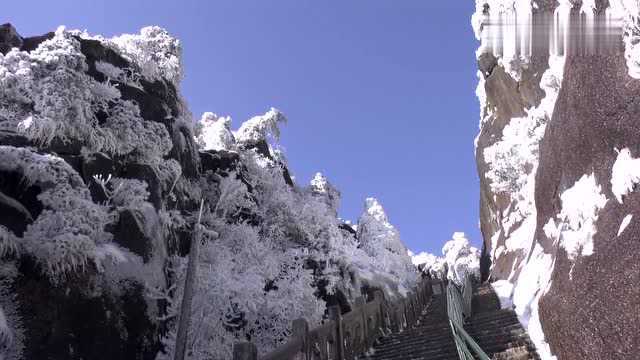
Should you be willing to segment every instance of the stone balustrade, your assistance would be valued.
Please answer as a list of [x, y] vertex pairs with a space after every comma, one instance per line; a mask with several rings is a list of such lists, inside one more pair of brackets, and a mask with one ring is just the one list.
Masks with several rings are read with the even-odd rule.
[[423, 278], [406, 297], [391, 301], [385, 298], [384, 293], [378, 290], [373, 293], [373, 298], [367, 303], [363, 297], [357, 298], [351, 312], [342, 315], [338, 306], [329, 307], [329, 318], [318, 327], [309, 330], [308, 322], [304, 319], [293, 320], [293, 335], [289, 341], [268, 354], [258, 357], [257, 350], [254, 344], [247, 342], [234, 344], [233, 360], [302, 360], [339, 360], [354, 359], [358, 356], [363, 354], [373, 347], [375, 341], [389, 332], [398, 332], [417, 323], [422, 311], [429, 303], [432, 295], [444, 293], [442, 281]]

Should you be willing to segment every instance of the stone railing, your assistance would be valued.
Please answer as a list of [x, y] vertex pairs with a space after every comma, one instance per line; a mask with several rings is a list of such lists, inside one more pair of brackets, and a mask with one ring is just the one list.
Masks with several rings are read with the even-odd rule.
[[489, 356], [484, 352], [473, 338], [468, 334], [464, 328], [464, 319], [472, 316], [472, 308], [471, 304], [472, 298], [472, 285], [471, 276], [466, 274], [461, 290], [454, 282], [450, 282], [447, 286], [447, 302], [447, 312], [451, 329], [458, 354], [459, 360], [490, 360]]
[[[422, 279], [419, 283], [405, 298], [401, 298], [393, 302], [387, 300], [382, 291], [376, 291], [371, 301], [365, 302], [364, 297], [357, 298], [352, 310], [345, 314], [341, 314], [338, 306], [329, 307], [329, 319], [324, 321], [319, 327], [310, 330], [306, 319], [300, 319], [293, 321], [293, 335], [290, 340], [273, 351], [258, 358], [262, 360], [338, 360], [354, 359], [372, 348], [376, 340], [390, 332], [398, 332], [417, 323], [423, 309], [429, 304], [432, 294], [440, 294], [444, 292], [444, 287], [439, 280]], [[257, 349], [253, 343], [235, 343], [233, 351], [233, 360], [258, 360]]]

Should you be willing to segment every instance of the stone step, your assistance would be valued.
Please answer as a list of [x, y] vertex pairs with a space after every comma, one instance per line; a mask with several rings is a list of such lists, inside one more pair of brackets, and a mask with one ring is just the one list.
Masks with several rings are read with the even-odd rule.
[[[528, 335], [519, 322], [515, 312], [511, 309], [500, 309], [498, 299], [491, 286], [484, 284], [475, 289], [472, 306], [475, 312], [473, 316], [465, 321], [465, 329], [487, 354], [495, 360], [540, 360]], [[412, 327], [401, 332], [388, 335], [377, 342], [371, 355], [364, 358], [374, 360], [458, 360], [457, 352], [444, 306], [444, 296], [435, 296], [420, 314], [418, 323]]]
[[435, 342], [443, 340], [451, 340], [452, 336], [451, 331], [447, 329], [446, 331], [426, 333], [411, 333], [393, 334], [384, 338], [380, 339], [379, 344], [381, 347], [388, 343], [407, 342], [417, 342], [415, 341], [427, 342], [428, 341]]
[[433, 333], [441, 332], [450, 328], [448, 322], [439, 322], [441, 323], [419, 326], [415, 327], [406, 329], [399, 333], [397, 334], [414, 333], [418, 333], [435, 332]]
[[452, 337], [444, 339], [432, 340], [416, 338], [410, 339], [405, 339], [404, 341], [392, 342], [394, 341], [388, 342], [376, 348], [382, 350], [389, 350], [389, 351], [401, 348], [419, 347], [424, 348], [434, 348], [439, 349], [443, 348], [456, 347]]
[[519, 329], [524, 330], [520, 324], [515, 324], [506, 323], [502, 324], [485, 324], [481, 325], [473, 324], [467, 324], [464, 326], [465, 330], [469, 333], [478, 334], [483, 334], [495, 332], [495, 333], [506, 332], [513, 330]]
[[486, 319], [499, 318], [514, 318], [517, 322], [517, 314], [511, 309], [501, 309], [493, 311], [478, 313], [472, 315], [469, 319], [470, 322], [481, 321]]
[[435, 347], [423, 347], [416, 346], [412, 347], [407, 347], [400, 349], [376, 349], [374, 353], [369, 359], [401, 359], [405, 360], [410, 359], [431, 359], [435, 360], [446, 359], [457, 359], [457, 351], [455, 346], [439, 348]]
[[512, 348], [499, 353], [493, 355], [493, 360], [540, 360], [536, 353], [531, 353], [528, 348], [524, 347], [515, 347], [517, 348]]

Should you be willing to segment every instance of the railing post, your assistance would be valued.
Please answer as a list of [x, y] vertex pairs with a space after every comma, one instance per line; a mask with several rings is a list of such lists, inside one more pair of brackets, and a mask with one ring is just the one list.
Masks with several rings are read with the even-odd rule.
[[335, 305], [330, 307], [329, 310], [330, 318], [335, 321], [336, 327], [335, 329], [336, 333], [336, 360], [344, 360], [344, 339], [342, 323], [342, 317], [339, 306]]
[[293, 320], [292, 328], [293, 326], [293, 336], [302, 339], [303, 343], [302, 347], [303, 359], [308, 360], [310, 355], [309, 342], [308, 340], [309, 328], [308, 322], [303, 318]]
[[408, 328], [409, 327], [411, 323], [411, 319], [410, 302], [408, 298], [403, 298], [403, 306], [404, 310], [405, 324], [404, 323], [405, 328]]
[[257, 349], [255, 344], [248, 342], [242, 342], [238, 343], [235, 343], [233, 347], [233, 360], [257, 360]]
[[417, 318], [416, 313], [415, 299], [415, 295], [412, 291], [408, 296], [408, 300], [410, 305], [411, 317], [411, 326], [414, 326], [416, 322]]
[[362, 296], [361, 296], [355, 299], [355, 307], [360, 311], [362, 319], [363, 329], [363, 338], [365, 345], [366, 349], [370, 346], [369, 342], [368, 333], [368, 319], [365, 306], [366, 302], [364, 297]]
[[[381, 322], [384, 323], [384, 319], [385, 313], [384, 315], [385, 309], [385, 299], [384, 294], [382, 290], [376, 290], [374, 293], [374, 301], [377, 301], [379, 305], [378, 311]], [[379, 323], [379, 328], [383, 328], [381, 327]]]

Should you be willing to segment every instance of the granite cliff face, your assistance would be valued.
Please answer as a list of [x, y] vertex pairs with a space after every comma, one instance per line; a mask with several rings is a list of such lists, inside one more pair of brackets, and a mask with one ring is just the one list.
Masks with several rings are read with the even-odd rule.
[[[639, 11], [637, 2], [534, 2], [532, 9], [534, 13], [546, 8], [574, 14], [583, 11], [603, 12], [607, 5], [620, 12], [625, 23], [624, 32], [614, 52], [606, 54], [556, 56], [538, 53], [529, 58], [504, 58], [485, 53], [478, 56], [479, 78], [478, 93], [481, 105], [481, 126], [477, 140], [476, 155], [481, 186], [480, 218], [484, 240], [482, 258], [482, 276], [501, 288], [504, 299], [512, 303], [544, 358], [571, 359], [636, 359], [640, 351], [637, 323], [640, 319], [640, 264], [637, 259], [640, 252], [638, 216], [640, 211], [638, 180], [640, 149], [640, 82], [636, 72]], [[478, 18], [489, 11], [508, 11], [522, 2], [478, 1], [474, 22], [477, 31], [482, 30]]]

